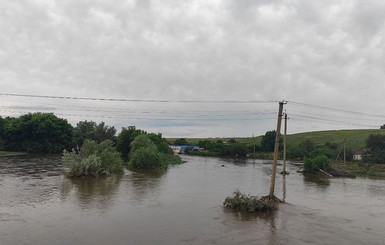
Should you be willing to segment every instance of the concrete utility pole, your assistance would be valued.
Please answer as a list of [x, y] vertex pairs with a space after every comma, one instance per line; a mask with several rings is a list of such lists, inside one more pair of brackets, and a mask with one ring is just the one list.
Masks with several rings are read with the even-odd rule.
[[283, 101], [281, 102], [279, 102], [279, 106], [277, 124], [276, 135], [275, 140], [274, 153], [273, 160], [272, 173], [270, 189], [269, 196], [272, 200], [274, 198], [275, 182], [276, 173], [277, 167], [277, 163], [279, 147], [279, 139], [282, 119], [283, 105], [287, 103]]
[[287, 143], [286, 139], [287, 141], [287, 121], [288, 119], [287, 114], [285, 111], [284, 118], [284, 140], [283, 144], [284, 142], [283, 157], [283, 172], [282, 170], [281, 174], [285, 175], [289, 173], [286, 171], [286, 155], [287, 147], [286, 149], [287, 144], [285, 143]]
[[253, 157], [254, 161], [256, 157], [255, 158], [256, 150], [256, 145], [255, 141], [254, 134], [252, 136], [254, 144], [253, 155]]
[[344, 164], [346, 164], [346, 136], [344, 140], [344, 146], [343, 144], [344, 150]]

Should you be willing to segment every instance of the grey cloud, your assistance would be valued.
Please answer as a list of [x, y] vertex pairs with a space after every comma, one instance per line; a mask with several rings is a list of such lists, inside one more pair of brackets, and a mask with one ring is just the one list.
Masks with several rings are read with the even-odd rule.
[[[381, 101], [384, 76], [384, 25], [383, 16], [385, 5], [380, 1], [309, 1], [305, 0], [293, 1], [253, 1], [247, 0], [205, 1], [201, 0], [187, 1], [162, 0], [158, 1], [143, 0], [131, 1], [69, 1], [5, 1], [0, 4], [0, 66], [1, 83], [10, 92], [41, 94], [147, 99], [196, 100], [223, 99], [292, 100], [345, 108], [355, 104], [354, 109], [378, 111], [375, 105]], [[358, 100], [363, 96], [370, 96], [370, 100]], [[138, 110], [147, 106], [138, 104]], [[186, 105], [178, 105], [178, 110]]]

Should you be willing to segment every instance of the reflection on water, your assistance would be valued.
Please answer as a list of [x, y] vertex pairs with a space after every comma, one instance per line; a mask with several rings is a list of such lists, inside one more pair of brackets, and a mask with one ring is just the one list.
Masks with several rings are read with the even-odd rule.
[[283, 174], [282, 177], [282, 201], [285, 202], [286, 200], [286, 174]]
[[246, 214], [230, 212], [221, 207], [224, 199], [237, 189], [243, 192], [259, 196], [267, 194], [270, 182], [271, 166], [264, 161], [256, 160], [224, 159], [193, 157], [184, 157], [187, 163], [169, 168], [167, 171], [138, 173], [127, 171], [123, 176], [91, 179], [68, 179], [63, 177], [60, 156], [29, 156], [25, 157], [0, 158], [0, 230], [1, 244], [97, 244], [251, 244], [383, 244], [385, 225], [383, 221], [385, 217], [385, 181], [362, 179], [328, 179], [303, 175], [295, 172], [296, 166], [289, 163], [288, 168], [292, 175], [277, 175], [275, 195], [287, 201], [277, 211], [266, 214]]
[[249, 161], [247, 159], [243, 158], [221, 158], [221, 161], [226, 162], [224, 163], [232, 164], [240, 166], [245, 166]]
[[122, 176], [110, 176], [112, 177], [90, 178], [70, 178], [72, 179], [65, 178], [61, 186], [61, 192], [60, 192], [62, 200], [65, 201], [70, 196], [74, 195], [78, 201], [81, 208], [86, 209], [92, 207], [96, 207], [101, 210], [106, 210], [110, 207], [118, 188], [119, 188]]
[[328, 178], [318, 176], [314, 175], [305, 175], [303, 179], [306, 185], [313, 184], [317, 187], [323, 190], [327, 189], [330, 185], [330, 179]]
[[166, 175], [166, 171], [162, 170], [157, 171], [137, 172], [132, 172], [128, 175], [127, 182], [127, 186], [131, 191], [131, 195], [135, 198], [132, 198], [132, 204], [139, 205], [145, 201], [148, 198], [152, 196], [156, 196], [159, 190], [159, 186], [161, 182], [162, 176]]

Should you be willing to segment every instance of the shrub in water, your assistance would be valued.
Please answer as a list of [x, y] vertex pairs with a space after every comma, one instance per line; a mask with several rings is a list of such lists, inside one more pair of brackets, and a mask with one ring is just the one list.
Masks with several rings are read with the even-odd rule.
[[324, 155], [318, 155], [318, 156], [311, 158], [306, 159], [304, 163], [304, 171], [310, 173], [317, 171], [318, 169], [327, 170], [330, 168], [330, 160]]
[[158, 169], [167, 168], [168, 165], [180, 164], [182, 162], [179, 156], [175, 156], [167, 153], [160, 152], [156, 146], [151, 140], [149, 136], [145, 134], [137, 136], [131, 144], [130, 159], [129, 167], [136, 169], [142, 169], [146, 170], [151, 169]]
[[107, 176], [113, 174], [123, 174], [123, 163], [118, 152], [114, 148], [111, 141], [107, 140], [102, 142], [98, 144], [94, 141], [90, 140], [86, 140], [80, 150], [80, 153], [78, 154], [73, 150], [70, 152], [64, 151], [62, 158], [62, 160], [65, 166], [68, 167], [68, 171], [64, 174], [69, 177], [92, 176]]
[[139, 169], [158, 169], [163, 167], [161, 163], [160, 156], [159, 152], [149, 147], [144, 147], [139, 149], [138, 149], [133, 152], [132, 153], [130, 157], [131, 158], [130, 165], [132, 168]]
[[230, 209], [234, 211], [249, 212], [264, 212], [276, 210], [278, 207], [278, 202], [274, 200], [257, 198], [259, 197], [255, 196], [252, 196], [244, 194], [238, 191], [235, 191], [232, 197], [227, 197], [223, 203], [224, 207]]

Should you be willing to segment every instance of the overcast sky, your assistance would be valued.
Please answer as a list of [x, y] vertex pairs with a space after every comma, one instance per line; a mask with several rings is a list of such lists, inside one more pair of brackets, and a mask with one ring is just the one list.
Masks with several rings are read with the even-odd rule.
[[27, 98], [1, 95], [1, 116], [19, 115], [25, 112], [51, 111], [75, 124], [80, 120], [103, 121], [118, 128], [131, 125], [171, 137], [242, 136], [258, 135], [275, 128], [278, 105], [276, 101], [289, 100], [286, 109], [290, 118], [289, 133], [340, 128], [368, 128], [385, 124], [384, 117], [329, 110], [290, 102], [297, 102], [372, 114], [384, 115], [385, 87], [385, 1], [379, 0], [232, 0], [193, 0], [189, 1], [167, 0], [64, 0], [0, 1], [0, 81], [2, 93], [127, 99], [218, 101], [225, 100], [246, 101], [255, 100], [272, 103], [164, 103], [91, 101]]

